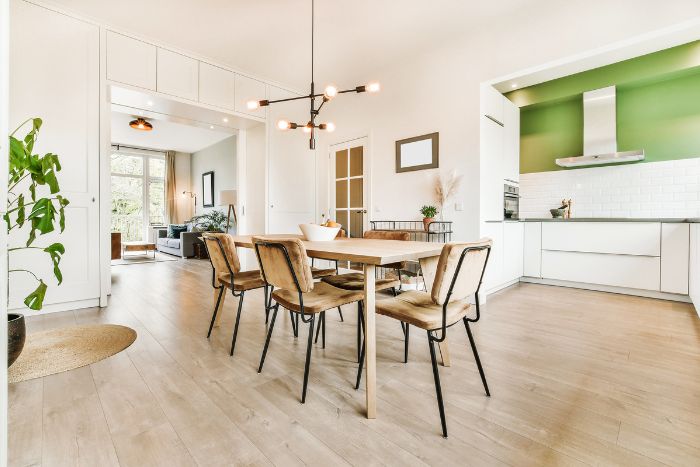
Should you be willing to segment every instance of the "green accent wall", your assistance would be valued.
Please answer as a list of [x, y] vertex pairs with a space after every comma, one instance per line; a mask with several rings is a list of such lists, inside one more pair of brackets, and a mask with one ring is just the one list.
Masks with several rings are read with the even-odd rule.
[[507, 97], [521, 106], [521, 174], [565, 169], [555, 165], [555, 158], [581, 155], [583, 151], [583, 92], [611, 85], [617, 85], [617, 127], [618, 151], [645, 149], [645, 158], [641, 163], [700, 157], [700, 40], [692, 43], [559, 79], [509, 93]]

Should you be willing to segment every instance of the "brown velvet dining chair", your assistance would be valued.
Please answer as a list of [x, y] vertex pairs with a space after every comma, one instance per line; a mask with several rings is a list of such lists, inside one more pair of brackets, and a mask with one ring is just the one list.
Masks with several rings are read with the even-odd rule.
[[[364, 291], [364, 275], [361, 271], [343, 274], [333, 275], [321, 279], [322, 281], [339, 288], [347, 290], [360, 291]], [[382, 268], [391, 269], [395, 271], [396, 277], [386, 277], [375, 279], [375, 291], [391, 290], [394, 296], [398, 295], [396, 290], [401, 288], [401, 270], [406, 268], [406, 261], [384, 265]], [[372, 230], [364, 232], [363, 239], [408, 241], [410, 240], [410, 233], [403, 231], [393, 231]], [[358, 310], [357, 348], [358, 352], [357, 358], [359, 362], [361, 334], [361, 327], [359, 322], [362, 318]], [[319, 329], [321, 329], [325, 339], [325, 313], [321, 317], [321, 323]], [[402, 329], [405, 335], [405, 330], [406, 326], [402, 322]]]
[[219, 291], [207, 334], [208, 339], [211, 335], [225, 290], [230, 290], [233, 296], [239, 299], [238, 306], [231, 344], [230, 355], [234, 353], [245, 293], [251, 290], [266, 287], [259, 270], [241, 271], [241, 267], [233, 238], [228, 233], [203, 233], [202, 238], [212, 266], [212, 286]]
[[[480, 318], [479, 291], [490, 253], [492, 243], [491, 239], [483, 239], [472, 243], [449, 243], [444, 245], [439, 259], [431, 292], [417, 291], [408, 291], [394, 298], [376, 302], [376, 313], [398, 320], [425, 330], [427, 334], [439, 411], [442, 425], [443, 436], [447, 438], [447, 428], [435, 349], [434, 344], [444, 342], [448, 328], [462, 321], [465, 327], [475, 361], [487, 396], [491, 396], [470, 326]], [[365, 343], [363, 338], [361, 354], [355, 389], [359, 388], [362, 372]], [[470, 301], [472, 295], [476, 301], [473, 307]], [[405, 339], [408, 341], [408, 326]]]
[[[301, 401], [305, 402], [307, 390], [314, 327], [317, 315], [327, 310], [351, 303], [360, 302], [364, 292], [339, 289], [323, 282], [314, 282], [313, 276], [304, 245], [298, 238], [278, 238], [252, 237], [263, 279], [271, 293], [271, 300], [267, 300], [267, 287], [265, 302], [272, 312], [268, 331], [261, 357], [258, 372], [262, 370], [269, 347], [278, 311], [280, 306], [299, 316], [301, 323], [309, 324], [309, 329]], [[275, 304], [271, 305], [273, 299]]]

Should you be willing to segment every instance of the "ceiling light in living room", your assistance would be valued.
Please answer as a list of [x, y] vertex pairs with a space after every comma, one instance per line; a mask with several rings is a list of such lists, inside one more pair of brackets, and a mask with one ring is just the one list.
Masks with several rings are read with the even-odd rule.
[[143, 118], [140, 117], [135, 120], [133, 120], [129, 122], [129, 126], [134, 129], [141, 131], [150, 131], [153, 129], [153, 125], [147, 121]]

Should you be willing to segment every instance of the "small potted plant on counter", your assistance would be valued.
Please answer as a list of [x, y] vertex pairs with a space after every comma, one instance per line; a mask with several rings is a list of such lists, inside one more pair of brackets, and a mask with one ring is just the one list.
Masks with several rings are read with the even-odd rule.
[[436, 206], [425, 205], [420, 209], [420, 213], [424, 216], [423, 220], [425, 232], [429, 230], [429, 226], [434, 220], [435, 216], [438, 212]]
[[[54, 232], [56, 228], [56, 215], [58, 215], [58, 226], [62, 234], [65, 228], [65, 219], [64, 208], [69, 204], [68, 200], [59, 194], [60, 190], [56, 173], [62, 170], [57, 155], [50, 153], [44, 155], [32, 154], [43, 121], [38, 118], [25, 120], [9, 137], [9, 172], [7, 210], [4, 217], [7, 227], [8, 234], [15, 232], [8, 246], [8, 254], [15, 254], [29, 250], [39, 250], [48, 254], [53, 265], [53, 273], [59, 286], [63, 280], [59, 264], [65, 251], [63, 244], [53, 243], [47, 246], [37, 246], [33, 244], [37, 237]], [[8, 367], [14, 362], [23, 350], [26, 334], [24, 315], [17, 313], [8, 313]], [[26, 274], [36, 279], [37, 287], [24, 300], [24, 304], [31, 310], [41, 310], [48, 286], [28, 265], [22, 267], [10, 269], [8, 273], [19, 274]], [[28, 122], [32, 122], [32, 128], [22, 140], [13, 136]], [[39, 192], [48, 196], [39, 197]]]

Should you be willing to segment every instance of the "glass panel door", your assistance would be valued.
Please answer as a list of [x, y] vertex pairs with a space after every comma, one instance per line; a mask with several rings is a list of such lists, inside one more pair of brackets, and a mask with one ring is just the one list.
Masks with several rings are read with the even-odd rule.
[[[335, 151], [334, 155], [335, 169], [335, 191], [334, 214], [336, 221], [341, 224], [348, 237], [355, 238], [362, 238], [365, 228], [367, 210], [366, 206], [365, 183], [364, 150], [363, 145], [357, 145]], [[348, 265], [353, 269], [360, 269], [360, 265], [352, 264]], [[340, 265], [347, 268], [348, 264]]]

